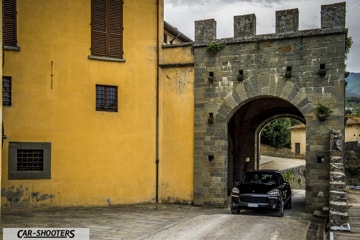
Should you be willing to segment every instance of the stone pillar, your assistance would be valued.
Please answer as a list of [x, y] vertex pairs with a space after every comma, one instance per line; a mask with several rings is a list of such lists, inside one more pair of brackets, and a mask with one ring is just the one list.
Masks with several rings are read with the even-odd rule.
[[330, 133], [330, 193], [329, 197], [330, 205], [329, 203], [330, 209], [329, 215], [330, 219], [330, 230], [350, 231], [350, 226], [348, 221], [347, 206], [346, 180], [345, 178], [343, 156], [343, 134], [342, 130], [331, 130]]
[[247, 14], [249, 15], [234, 16], [234, 38], [245, 38], [252, 37], [256, 35], [256, 18], [255, 14]]
[[299, 24], [299, 14], [298, 9], [287, 9], [289, 10], [276, 11], [276, 33], [296, 32], [297, 30], [298, 32]]
[[202, 43], [210, 43], [216, 40], [216, 21], [213, 19], [209, 19], [207, 20], [203, 20], [195, 21], [195, 42]]
[[321, 8], [321, 28], [326, 29], [344, 29], [345, 27], [346, 4], [345, 2], [344, 2], [340, 3], [338, 3], [327, 5], [322, 5]]

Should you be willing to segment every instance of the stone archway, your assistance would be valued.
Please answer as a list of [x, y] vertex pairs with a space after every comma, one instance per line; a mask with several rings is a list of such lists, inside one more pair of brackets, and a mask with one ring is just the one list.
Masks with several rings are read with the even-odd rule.
[[[234, 16], [234, 38], [216, 40], [216, 23], [214, 19], [195, 21], [194, 61], [195, 65], [194, 98], [194, 203], [198, 205], [224, 205], [227, 199], [229, 158], [229, 147], [238, 145], [232, 142], [238, 140], [246, 143], [237, 155], [243, 162], [244, 158], [256, 159], [256, 132], [261, 124], [275, 116], [290, 115], [306, 123], [306, 207], [309, 212], [329, 204], [330, 173], [329, 129], [344, 129], [344, 94], [345, 90], [344, 71], [344, 50], [346, 34], [345, 24], [345, 4], [322, 5], [322, 18], [321, 29], [298, 31], [298, 11], [295, 9], [276, 12], [276, 34], [255, 35], [255, 15]], [[328, 120], [320, 122], [317, 118], [317, 108], [320, 104], [329, 107], [332, 113]], [[246, 125], [235, 129], [242, 129], [237, 138], [231, 138], [228, 127], [235, 124]], [[218, 52], [209, 55], [207, 49], [215, 46]]]
[[[288, 95], [288, 99], [284, 99], [279, 97], [268, 94], [255, 96], [247, 96], [240, 90], [248, 83], [244, 82], [233, 91], [231, 96], [227, 97], [216, 112], [211, 114], [215, 118], [210, 121], [210, 115], [205, 117], [208, 118], [205, 126], [204, 132], [199, 132], [200, 128], [200, 123], [195, 131], [195, 175], [194, 190], [195, 194], [194, 203], [200, 205], [225, 205], [228, 192], [234, 179], [240, 177], [245, 170], [244, 166], [248, 166], [249, 169], [253, 168], [259, 157], [258, 138], [259, 132], [265, 124], [277, 117], [291, 117], [306, 122], [305, 114], [311, 111], [315, 108], [306, 98], [306, 94], [304, 94], [292, 84], [283, 86], [294, 88], [291, 92], [297, 93], [292, 95]], [[202, 152], [198, 151], [200, 148], [196, 149], [196, 146], [201, 146]], [[248, 163], [245, 162], [249, 159]]]
[[228, 191], [232, 188], [232, 184], [243, 176], [244, 172], [248, 170], [255, 169], [259, 166], [260, 155], [259, 138], [261, 129], [268, 123], [276, 118], [285, 117], [290, 117], [305, 122], [305, 119], [301, 112], [293, 105], [289, 102], [277, 97], [267, 96], [263, 96], [247, 100], [242, 106], [240, 106], [231, 118], [228, 123]]

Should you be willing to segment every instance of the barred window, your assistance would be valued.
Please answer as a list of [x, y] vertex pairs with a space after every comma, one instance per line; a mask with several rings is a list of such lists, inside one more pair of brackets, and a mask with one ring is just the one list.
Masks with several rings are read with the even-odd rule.
[[117, 112], [118, 110], [118, 91], [117, 86], [97, 85], [96, 86], [96, 110], [98, 111], [102, 111]]
[[92, 0], [91, 3], [91, 54], [94, 56], [114, 58], [123, 58], [123, 0]]
[[8, 159], [9, 163], [8, 166], [9, 179], [51, 179], [51, 143], [47, 142], [9, 142], [9, 155]]
[[44, 167], [44, 150], [42, 149], [17, 149], [17, 171], [43, 171]]
[[12, 78], [8, 76], [4, 76], [3, 79], [3, 85], [2, 89], [3, 99], [3, 106], [11, 106], [12, 104]]

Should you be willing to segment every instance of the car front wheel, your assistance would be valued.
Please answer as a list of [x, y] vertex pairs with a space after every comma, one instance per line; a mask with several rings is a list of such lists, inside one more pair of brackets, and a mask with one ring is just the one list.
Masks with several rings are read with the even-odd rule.
[[278, 212], [277, 213], [278, 218], [279, 217], [283, 217], [284, 215], [284, 202], [285, 201], [281, 200]]
[[292, 207], [292, 201], [291, 196], [288, 200], [287, 204], [285, 206], [286, 209], [291, 209]]
[[232, 215], [233, 214], [238, 214], [241, 212], [239, 211], [241, 210], [232, 208], [230, 210]]

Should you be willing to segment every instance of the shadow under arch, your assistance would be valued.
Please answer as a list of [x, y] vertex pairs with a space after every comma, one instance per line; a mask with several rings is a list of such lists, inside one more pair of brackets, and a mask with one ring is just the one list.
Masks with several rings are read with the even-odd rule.
[[228, 193], [232, 188], [234, 183], [240, 179], [247, 170], [255, 169], [259, 167], [260, 153], [260, 133], [264, 126], [275, 119], [285, 117], [294, 118], [306, 124], [306, 121], [304, 115], [297, 107], [287, 100], [273, 96], [260, 96], [258, 97], [249, 98], [240, 105], [229, 119], [227, 126], [228, 132], [228, 187], [227, 185]]
[[[203, 121], [195, 121], [194, 138], [194, 205], [222, 206], [226, 203], [228, 194], [232, 187], [235, 180], [240, 179], [247, 166], [254, 166], [256, 158], [258, 154], [258, 140], [257, 133], [263, 124], [273, 118], [284, 116], [290, 116], [304, 122], [312, 121], [313, 117], [313, 112], [317, 107], [308, 98], [305, 92], [292, 83], [288, 83], [287, 88], [280, 95], [270, 94], [272, 93], [262, 94], [251, 92], [252, 94], [246, 93], [244, 86], [241, 84], [235, 88], [233, 92], [225, 97], [222, 102], [216, 103], [217, 107], [212, 103], [195, 105], [195, 119]], [[212, 122], [208, 122], [206, 111], [213, 112], [214, 118]]]

